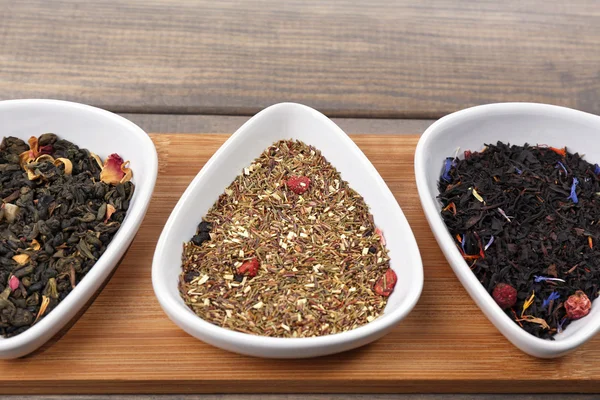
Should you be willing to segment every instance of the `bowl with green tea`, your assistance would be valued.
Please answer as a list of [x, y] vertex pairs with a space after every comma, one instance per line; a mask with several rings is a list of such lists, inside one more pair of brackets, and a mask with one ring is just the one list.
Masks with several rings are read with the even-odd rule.
[[0, 143], [0, 194], [2, 201], [0, 208], [0, 358], [16, 358], [34, 351], [71, 322], [110, 276], [132, 241], [147, 209], [157, 175], [157, 157], [152, 141], [140, 128], [125, 119], [103, 110], [75, 103], [49, 100], [17, 100], [0, 102], [3, 137]]
[[591, 338], [600, 328], [600, 315], [596, 300], [600, 286], [600, 154], [600, 146], [596, 146], [600, 129], [600, 117], [570, 109], [542, 104], [508, 103], [475, 107], [452, 114], [433, 124], [420, 138], [415, 157], [415, 171], [420, 198], [428, 221], [443, 252], [460, 281], [491, 322], [516, 346], [530, 355], [545, 358], [559, 357], [573, 350]]
[[326, 117], [311, 108], [297, 104], [283, 103], [265, 109], [246, 123], [217, 151], [192, 182], [171, 214], [157, 245], [152, 272], [154, 290], [161, 305], [169, 317], [186, 332], [214, 346], [248, 355], [273, 358], [298, 358], [319, 356], [352, 349], [382, 337], [410, 312], [419, 297], [423, 282], [422, 264], [413, 234], [396, 200], [373, 166], [348, 136]]

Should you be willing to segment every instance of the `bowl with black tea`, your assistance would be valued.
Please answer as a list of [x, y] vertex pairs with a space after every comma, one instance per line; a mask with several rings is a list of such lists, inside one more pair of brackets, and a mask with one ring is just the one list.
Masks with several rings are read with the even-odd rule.
[[596, 300], [600, 286], [600, 168], [599, 117], [570, 109], [540, 104], [508, 103], [475, 107], [452, 114], [438, 121], [425, 132], [418, 145], [415, 158], [415, 171], [421, 201], [430, 225], [442, 250], [461, 282], [486, 315], [509, 340], [526, 353], [543, 358], [557, 357], [567, 353], [591, 338], [600, 328], [600, 315]]
[[2, 199], [0, 210], [0, 358], [16, 358], [32, 352], [70, 323], [106, 281], [131, 243], [146, 211], [157, 174], [156, 152], [150, 138], [133, 123], [106, 111], [80, 104], [49, 100], [18, 100], [0, 102], [3, 136], [0, 146], [0, 195]]
[[413, 234], [396, 200], [373, 166], [348, 136], [327, 118], [313, 109], [298, 104], [282, 103], [265, 109], [238, 130], [205, 165], [185, 192], [166, 224], [156, 249], [152, 272], [154, 290], [161, 305], [169, 317], [188, 333], [212, 345], [243, 354], [273, 358], [298, 358], [318, 356], [348, 350], [376, 340], [387, 333], [410, 312], [419, 297], [423, 283], [422, 264]]

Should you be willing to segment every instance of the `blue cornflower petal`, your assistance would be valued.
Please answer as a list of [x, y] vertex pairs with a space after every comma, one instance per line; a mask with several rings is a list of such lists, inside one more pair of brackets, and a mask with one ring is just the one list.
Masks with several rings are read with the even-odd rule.
[[515, 168], [516, 172], [520, 175], [524, 172], [520, 169], [516, 167]]
[[464, 254], [466, 254], [465, 245], [466, 239], [465, 241], [466, 237], [466, 234], [465, 236], [463, 233], [462, 238], [461, 246]]
[[542, 307], [545, 308], [549, 306], [550, 302], [558, 299], [559, 297], [560, 299], [560, 294], [556, 292], [552, 292], [547, 299], [544, 300], [543, 303]]
[[594, 172], [597, 176], [598, 175], [600, 174], [600, 166], [597, 164], [595, 164], [594, 167]]
[[568, 174], [568, 172], [565, 166], [564, 165], [561, 161], [559, 161], [557, 162], [558, 166], [556, 167], [557, 169], [559, 165], [564, 171], [567, 176]]
[[452, 157], [449, 157], [445, 159], [443, 168], [443, 172], [441, 176], [441, 177], [444, 181], [449, 182], [453, 179], [452, 178], [449, 173], [452, 167], [453, 167], [457, 164], [456, 163]]
[[572, 202], [576, 204], [578, 203], [578, 198], [576, 192], [576, 188], [579, 182], [577, 178], [575, 176], [573, 179], [573, 183], [572, 183], [570, 196], [566, 199], [574, 201]]

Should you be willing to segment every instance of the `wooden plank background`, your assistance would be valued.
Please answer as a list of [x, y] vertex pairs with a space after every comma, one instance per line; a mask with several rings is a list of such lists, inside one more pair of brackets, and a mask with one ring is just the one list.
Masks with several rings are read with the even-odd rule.
[[223, 0], [98, 0], [94, 2], [69, 0], [0, 0], [0, 98], [49, 97], [78, 101], [120, 112], [250, 115], [268, 105], [283, 101], [298, 101], [317, 108], [334, 117], [433, 118], [471, 105], [503, 101], [534, 101], [563, 105], [600, 114], [600, 8], [595, 0], [548, 1], [544, 0], [412, 0], [359, 2], [352, 0], [265, 0], [245, 1]]
[[430, 231], [418, 200], [412, 165], [417, 135], [354, 135], [353, 139], [373, 163], [391, 189], [411, 224], [423, 258], [425, 283], [422, 295], [414, 310], [388, 335], [376, 342], [356, 350], [316, 359], [300, 360], [267, 360], [242, 356], [217, 349], [189, 336], [168, 319], [155, 298], [151, 284], [151, 264], [156, 241], [176, 201], [197, 172], [224, 141], [228, 135], [180, 135], [161, 134], [152, 136], [159, 155], [159, 174], [156, 188], [146, 217], [130, 249], [114, 276], [90, 308], [59, 341], [23, 359], [0, 362], [0, 384], [2, 394], [67, 393], [264, 393], [341, 392], [345, 393], [428, 392], [595, 392], [600, 386], [600, 337], [596, 337], [573, 353], [558, 360], [541, 360], [526, 355], [510, 344], [484, 316], [467, 294], [445, 260]]

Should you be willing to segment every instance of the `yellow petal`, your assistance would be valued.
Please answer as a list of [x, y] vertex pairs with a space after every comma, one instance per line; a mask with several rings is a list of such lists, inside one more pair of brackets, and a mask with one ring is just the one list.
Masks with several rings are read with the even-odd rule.
[[129, 161], [125, 161], [121, 166], [121, 170], [124, 172], [124, 175], [120, 182], [120, 183], [124, 183], [130, 181], [132, 178], [132, 170], [128, 167], [129, 165]]
[[30, 257], [26, 254], [19, 254], [12, 257], [12, 259], [18, 263], [20, 265], [24, 265], [28, 262]]
[[27, 164], [35, 160], [35, 158], [32, 151], [31, 150], [27, 150], [19, 155], [19, 163], [22, 169]]
[[22, 167], [27, 164], [31, 162], [37, 158], [39, 154], [38, 151], [38, 140], [35, 136], [31, 136], [28, 141], [29, 146], [30, 150], [24, 152], [19, 155], [19, 160], [21, 168]]
[[64, 169], [65, 175], [71, 175], [73, 167], [72, 163], [69, 159], [65, 158], [58, 158], [54, 161], [54, 165], [58, 167], [60, 164], [64, 164]]
[[101, 169], [103, 168], [103, 164], [99, 156], [94, 153], [90, 152], [90, 156], [96, 161], [98, 165]]
[[35, 157], [37, 157], [38, 149], [39, 149], [38, 138], [34, 136], [31, 136], [28, 141], [30, 148], [34, 153]]
[[32, 169], [28, 168], [26, 168], [26, 170], [27, 176], [29, 180], [35, 180], [41, 177], [41, 175], [36, 174]]
[[521, 315], [523, 317], [524, 312], [530, 307], [534, 300], [535, 294], [534, 290], [532, 293], [532, 294], [529, 299], [528, 299], [524, 302], [523, 309]]
[[110, 204], [107, 204], [106, 214], [104, 222], [105, 223], [109, 220], [112, 215], [116, 210], [116, 208]]
[[472, 193], [475, 198], [480, 202], [485, 203], [485, 202], [481, 195], [479, 195], [477, 191], [473, 188], [472, 189]]
[[34, 323], [34, 325], [45, 312], [49, 304], [50, 300], [50, 298], [44, 295], [42, 297], [42, 303], [39, 310], [35, 320]]
[[39, 242], [35, 239], [33, 239], [30, 246], [30, 249], [36, 251], [40, 250], [41, 246]]

